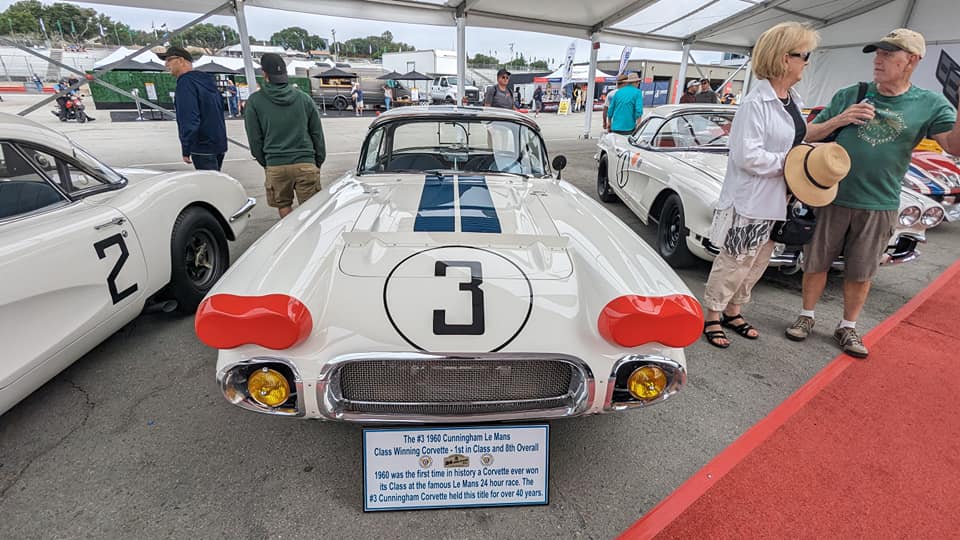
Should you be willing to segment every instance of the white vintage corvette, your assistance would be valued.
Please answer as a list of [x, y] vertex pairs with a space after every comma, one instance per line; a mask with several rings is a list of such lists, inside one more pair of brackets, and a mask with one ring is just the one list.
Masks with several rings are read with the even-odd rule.
[[[621, 199], [646, 224], [652, 221], [657, 223], [657, 250], [674, 267], [690, 265], [695, 257], [711, 261], [719, 251], [708, 239], [714, 208], [719, 198], [728, 154], [727, 139], [736, 107], [725, 105], [664, 105], [648, 111], [642, 123], [632, 136], [608, 133], [599, 140], [597, 188], [599, 198], [607, 203]], [[917, 244], [925, 242], [925, 230], [940, 223], [943, 218], [943, 208], [933, 200], [902, 188], [899, 222], [881, 262], [889, 264], [906, 262], [918, 257]], [[800, 266], [801, 247], [777, 244], [769, 265], [794, 271]], [[843, 267], [842, 257], [833, 266], [839, 270]]]
[[177, 302], [179, 310], [190, 313], [230, 264], [226, 241], [235, 239], [245, 226], [255, 199], [250, 199], [237, 181], [218, 172], [188, 172], [160, 173], [138, 170], [113, 170], [53, 130], [16, 116], [0, 113], [0, 335], [4, 355], [0, 360], [0, 413], [4, 412], [138, 315], [148, 302], [163, 300], [165, 309]]
[[[194, 322], [199, 339], [219, 351], [216, 377], [229, 403], [266, 414], [366, 423], [470, 422], [553, 418], [622, 410], [664, 401], [685, 383], [684, 348], [703, 331], [700, 305], [670, 267], [625, 225], [592, 199], [552, 174], [538, 126], [525, 116], [506, 110], [442, 106], [393, 110], [371, 124], [356, 171], [343, 177], [273, 227], [238, 260], [202, 303]], [[565, 160], [558, 156], [552, 168], [562, 168]]]

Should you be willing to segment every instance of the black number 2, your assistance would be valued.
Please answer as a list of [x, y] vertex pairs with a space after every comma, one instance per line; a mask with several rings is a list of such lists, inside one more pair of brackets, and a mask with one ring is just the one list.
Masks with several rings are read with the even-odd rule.
[[435, 268], [435, 276], [446, 276], [448, 267], [462, 267], [470, 269], [471, 277], [470, 282], [461, 282], [458, 287], [462, 291], [467, 291], [471, 293], [472, 321], [468, 324], [446, 324], [446, 310], [433, 310], [433, 331], [435, 335], [481, 335], [485, 333], [484, 312], [484, 296], [480, 286], [483, 282], [481, 265], [480, 261], [436, 261]]
[[119, 292], [117, 290], [116, 279], [123, 267], [129, 256], [128, 250], [122, 235], [119, 233], [93, 244], [99, 259], [104, 259], [106, 256], [106, 249], [115, 244], [119, 246], [121, 252], [119, 257], [111, 271], [107, 277], [107, 282], [113, 304], [117, 304], [138, 290], [138, 285], [135, 283], [123, 291]]

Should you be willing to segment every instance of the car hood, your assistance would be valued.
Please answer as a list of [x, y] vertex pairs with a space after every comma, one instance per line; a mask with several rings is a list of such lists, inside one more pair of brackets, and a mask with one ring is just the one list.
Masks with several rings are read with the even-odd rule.
[[[340, 262], [340, 270], [346, 274], [359, 277], [387, 276], [406, 259], [416, 254], [447, 246], [464, 245], [479, 260], [500, 258], [498, 253], [512, 260], [530, 279], [560, 279], [569, 275], [573, 269], [565, 249], [566, 240], [559, 235], [554, 220], [542, 199], [547, 194], [536, 187], [544, 181], [525, 179], [511, 175], [475, 174], [433, 176], [417, 174], [413, 175], [390, 175], [388, 181], [366, 180], [371, 192], [350, 231], [343, 234], [346, 243]], [[514, 276], [512, 265], [489, 264], [488, 277]], [[434, 277], [435, 267], [427, 265], [416, 271], [426, 277]], [[497, 276], [498, 269], [505, 271], [504, 276]]]

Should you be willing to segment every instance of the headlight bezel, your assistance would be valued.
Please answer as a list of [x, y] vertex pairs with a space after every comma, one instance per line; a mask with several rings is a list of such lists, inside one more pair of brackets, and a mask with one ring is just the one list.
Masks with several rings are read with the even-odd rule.
[[931, 206], [924, 211], [920, 218], [920, 223], [927, 228], [932, 228], [937, 226], [942, 223], [945, 217], [945, 212], [943, 208], [938, 206]]
[[898, 215], [898, 222], [901, 226], [908, 227], [915, 225], [920, 219], [922, 215], [922, 209], [918, 206], [912, 205], [902, 209]]

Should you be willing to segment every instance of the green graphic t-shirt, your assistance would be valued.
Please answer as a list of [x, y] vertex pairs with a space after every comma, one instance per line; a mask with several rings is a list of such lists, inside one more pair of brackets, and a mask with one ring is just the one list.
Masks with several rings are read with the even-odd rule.
[[[834, 204], [850, 208], [874, 210], [895, 210], [899, 208], [901, 182], [909, 166], [913, 148], [925, 137], [950, 131], [956, 120], [956, 111], [943, 95], [913, 86], [905, 93], [894, 97], [880, 95], [874, 82], [868, 84], [866, 97], [872, 101], [877, 115], [867, 124], [859, 126], [852, 124], [841, 130], [836, 140], [850, 155], [852, 165], [849, 175], [840, 183]], [[839, 114], [855, 102], [859, 90], [856, 84], [838, 91], [827, 106], [814, 118], [813, 123], [822, 123]]]

